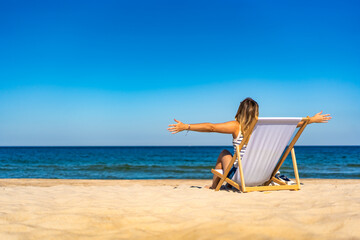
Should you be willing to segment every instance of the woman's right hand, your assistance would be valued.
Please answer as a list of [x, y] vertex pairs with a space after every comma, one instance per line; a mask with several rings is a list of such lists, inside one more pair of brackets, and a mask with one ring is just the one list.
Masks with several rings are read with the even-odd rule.
[[316, 114], [312, 117], [310, 119], [310, 123], [326, 123], [330, 120], [331, 120], [332, 116], [331, 118], [330, 114], [322, 114], [322, 111]]
[[184, 130], [188, 129], [188, 126], [190, 125], [186, 124], [182, 123], [182, 122], [175, 119], [173, 120], [178, 123], [174, 124], [167, 125], [169, 126], [168, 131], [172, 133], [173, 134], [175, 134]]

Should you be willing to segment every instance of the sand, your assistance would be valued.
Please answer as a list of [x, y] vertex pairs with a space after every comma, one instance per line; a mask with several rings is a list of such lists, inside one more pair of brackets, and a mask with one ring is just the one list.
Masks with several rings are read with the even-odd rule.
[[302, 180], [303, 184], [301, 191], [286, 191], [242, 193], [222, 190], [218, 192], [202, 188], [210, 181], [202, 180], [60, 180], [38, 179], [0, 179], [0, 239], [238, 239], [242, 238], [255, 239], [360, 239], [360, 180], [310, 180]]

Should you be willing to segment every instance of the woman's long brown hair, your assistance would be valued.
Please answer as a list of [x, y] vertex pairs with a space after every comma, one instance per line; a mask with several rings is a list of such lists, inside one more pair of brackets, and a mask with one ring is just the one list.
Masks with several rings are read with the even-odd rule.
[[253, 120], [258, 117], [259, 113], [259, 107], [257, 102], [251, 98], [246, 98], [241, 102], [237, 112], [235, 116], [235, 119], [239, 122], [240, 126], [240, 129], [243, 135], [245, 134]]

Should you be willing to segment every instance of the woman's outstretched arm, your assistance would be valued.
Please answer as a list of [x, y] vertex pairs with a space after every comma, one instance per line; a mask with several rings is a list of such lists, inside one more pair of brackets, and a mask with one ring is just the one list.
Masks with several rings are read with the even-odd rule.
[[[310, 117], [310, 120], [309, 124], [312, 123], [327, 123], [332, 117], [331, 118], [330, 114], [322, 114], [322, 111], [316, 114], [312, 117]], [[297, 127], [301, 127], [304, 123], [302, 120], [297, 126]]]
[[236, 131], [238, 131], [239, 123], [236, 121], [231, 121], [223, 123], [216, 123], [218, 124], [210, 123], [186, 124], [175, 119], [173, 120], [177, 123], [175, 124], [170, 124], [168, 130], [169, 131], [173, 134], [186, 130], [192, 131], [203, 132], [214, 132], [230, 134], [236, 135]]

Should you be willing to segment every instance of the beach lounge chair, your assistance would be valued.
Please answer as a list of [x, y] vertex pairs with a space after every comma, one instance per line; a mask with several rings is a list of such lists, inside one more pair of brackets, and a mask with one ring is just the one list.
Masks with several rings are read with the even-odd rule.
[[[309, 122], [309, 117], [305, 118], [260, 118], [251, 123], [247, 136], [245, 135], [240, 145], [236, 147], [236, 151], [229, 166], [225, 171], [212, 169], [211, 172], [220, 178], [220, 180], [215, 190], [218, 191], [224, 182], [226, 182], [242, 192], [280, 190], [300, 190], [300, 185], [299, 176], [296, 161], [294, 146], [296, 142]], [[274, 176], [276, 174], [290, 152], [291, 154], [296, 182], [296, 185], [288, 185]], [[238, 157], [238, 167], [233, 177], [229, 180], [228, 175], [236, 159]], [[247, 144], [242, 160], [240, 156], [240, 150], [244, 144]], [[294, 135], [297, 125], [302, 119], [304, 123]], [[272, 181], [280, 185], [269, 185]]]

